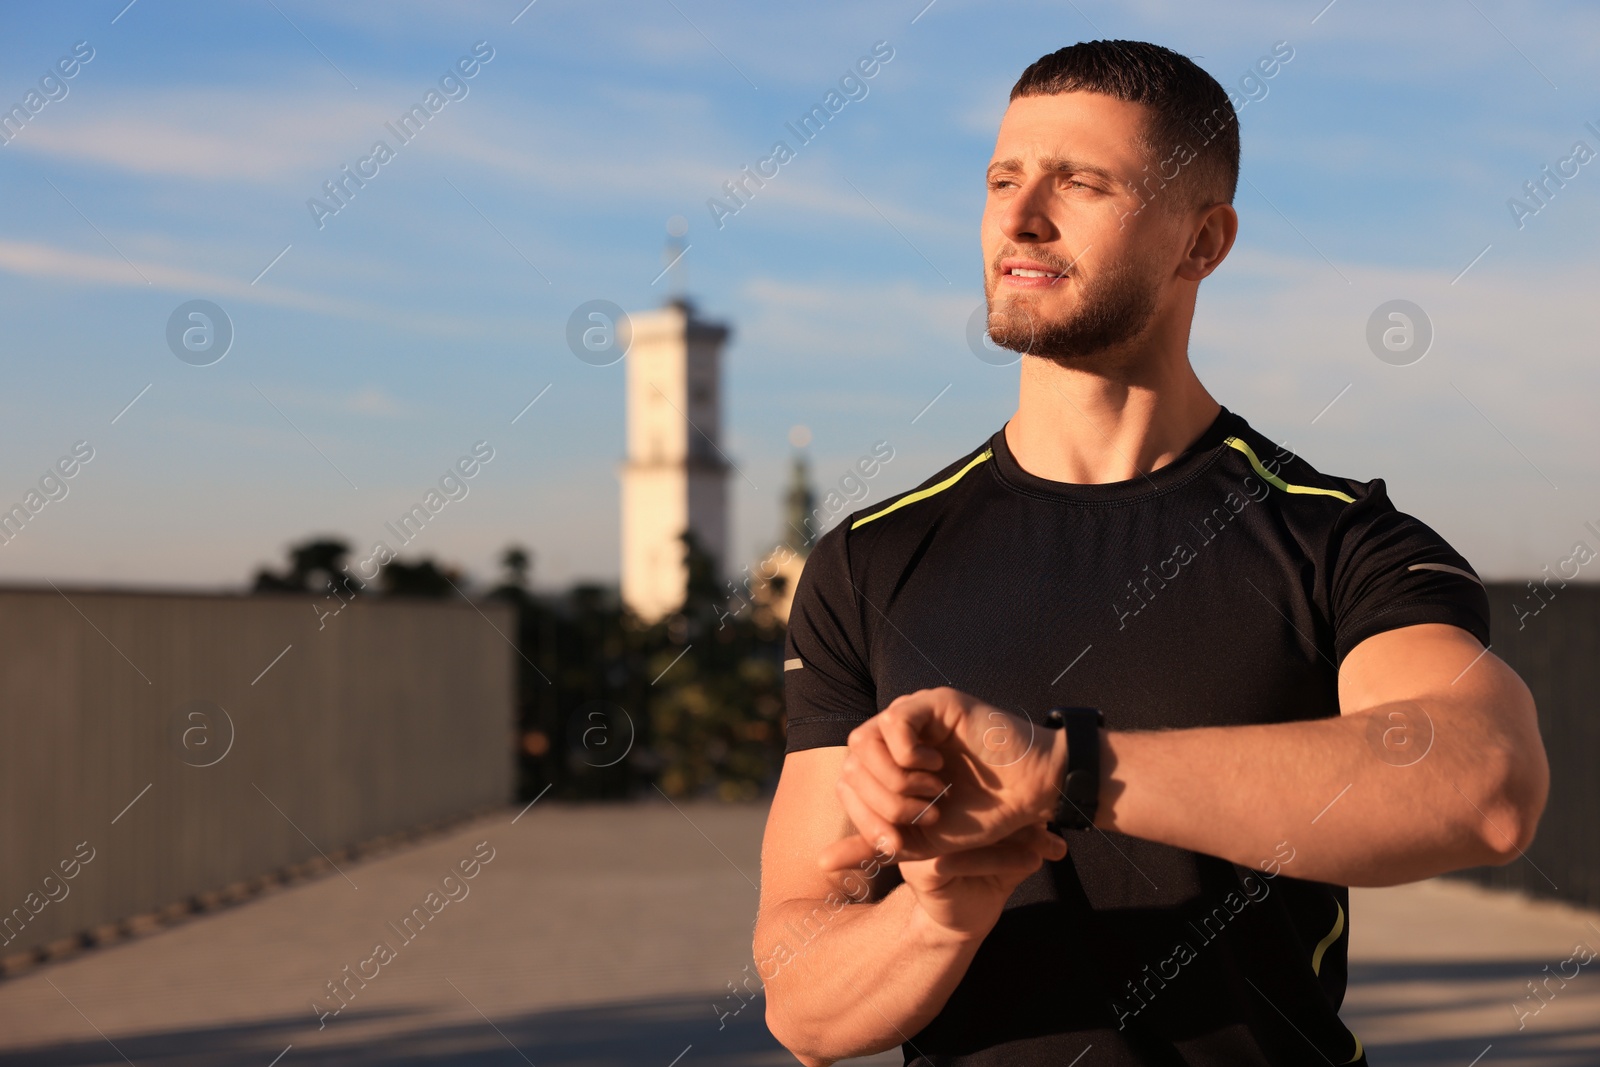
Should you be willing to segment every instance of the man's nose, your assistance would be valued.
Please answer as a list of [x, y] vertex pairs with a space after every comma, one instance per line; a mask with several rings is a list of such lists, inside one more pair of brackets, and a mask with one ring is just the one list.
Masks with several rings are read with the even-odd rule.
[[1048, 214], [1049, 184], [1041, 181], [1025, 184], [1003, 209], [999, 221], [1003, 233], [1015, 243], [1042, 243], [1056, 240], [1061, 235]]

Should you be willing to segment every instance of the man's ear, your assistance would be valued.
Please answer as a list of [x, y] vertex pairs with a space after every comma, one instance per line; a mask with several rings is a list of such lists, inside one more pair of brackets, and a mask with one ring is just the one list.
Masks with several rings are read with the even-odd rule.
[[1231, 204], [1219, 203], [1201, 211], [1190, 245], [1178, 267], [1178, 275], [1186, 280], [1198, 282], [1214, 271], [1229, 253], [1238, 233], [1238, 216]]

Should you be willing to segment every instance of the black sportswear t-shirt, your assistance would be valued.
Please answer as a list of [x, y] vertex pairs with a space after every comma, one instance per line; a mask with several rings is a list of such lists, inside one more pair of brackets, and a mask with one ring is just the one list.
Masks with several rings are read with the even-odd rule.
[[[821, 538], [805, 563], [789, 621], [786, 654], [787, 752], [845, 743], [850, 730], [904, 693], [945, 684], [1038, 722], [1053, 705], [1099, 706], [1110, 730], [1142, 730], [1306, 720], [1338, 716], [1337, 668], [1353, 647], [1378, 632], [1419, 623], [1453, 623], [1489, 644], [1488, 599], [1469, 563], [1427, 525], [1393, 508], [1381, 479], [1364, 482], [1324, 475], [1226, 410], [1173, 462], [1128, 482], [1061, 484], [1023, 472], [1006, 446], [1004, 429], [909, 493], [853, 514]], [[1093, 828], [1066, 832], [1070, 851], [1020, 884], [941, 1013], [902, 1047], [908, 1064], [1125, 1066], [1365, 1064], [1359, 1039], [1338, 1019], [1347, 979], [1348, 890], [1293, 877], [1295, 841], [1287, 840], [1255, 867]], [[1322, 798], [1285, 797], [1300, 810]]]

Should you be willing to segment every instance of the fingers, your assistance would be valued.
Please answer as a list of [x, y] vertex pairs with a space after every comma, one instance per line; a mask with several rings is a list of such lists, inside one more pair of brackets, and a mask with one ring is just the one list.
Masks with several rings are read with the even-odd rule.
[[858, 835], [853, 835], [828, 845], [819, 855], [818, 862], [819, 868], [825, 871], [839, 871], [862, 866], [876, 857], [883, 855], [882, 851], [876, 849], [864, 838]]
[[893, 712], [894, 717], [904, 721], [927, 744], [936, 746], [948, 739], [962, 719], [974, 699], [953, 688], [946, 686], [921, 690], [897, 697], [879, 716]]
[[1036, 730], [1031, 720], [989, 705], [969, 695], [947, 686], [903, 694], [870, 721], [874, 734], [881, 736], [898, 766], [935, 771], [943, 766], [944, 749], [965, 747], [984, 762], [1004, 768], [1019, 762], [1034, 748]]
[[886, 838], [889, 847], [897, 851], [903, 846], [899, 828], [914, 825], [931, 826], [938, 821], [941, 812], [931, 803], [945, 791], [945, 784], [928, 771], [908, 771], [896, 762], [885, 745], [876, 718], [854, 730], [849, 737], [849, 752], [844, 761], [837, 786], [841, 803], [862, 837], [871, 842]]
[[944, 761], [938, 750], [925, 743], [921, 732], [908, 715], [888, 710], [879, 716], [879, 732], [886, 750], [896, 767], [932, 771], [942, 768]]
[[1003, 841], [1020, 843], [1037, 852], [1045, 859], [1059, 861], [1066, 856], [1068, 849], [1065, 839], [1040, 824], [1034, 824], [1014, 833]]
[[857, 799], [885, 822], [904, 825], [920, 824], [926, 826], [937, 822], [939, 813], [932, 802], [946, 791], [944, 783], [927, 772], [906, 772], [896, 764], [880, 742], [869, 740], [853, 744], [841, 768], [839, 787], [853, 789]]
[[[887, 789], [876, 778], [857, 767], [848, 777], [841, 777], [839, 787], [841, 799], [846, 791], [853, 793], [853, 800], [885, 824], [885, 828], [874, 828], [874, 840], [877, 833], [887, 833], [890, 826], [900, 829], [915, 826], [930, 827], [939, 821], [940, 813], [933, 803], [933, 798], [906, 797]], [[855, 810], [847, 805], [846, 809], [855, 819]]]
[[885, 745], [894, 766], [912, 772], [920, 771], [927, 772], [935, 771], [943, 767], [943, 756], [920, 736], [919, 727], [905, 715], [893, 710], [894, 704], [850, 732], [848, 743], [852, 750], [869, 741]]
[[1016, 718], [982, 704], [966, 694], [947, 686], [921, 690], [898, 697], [876, 716], [856, 729], [881, 739], [897, 766], [909, 770], [937, 771], [943, 767], [944, 757], [938, 748], [969, 725], [974, 715], [986, 709], [993, 715], [1003, 715], [1009, 723]]
[[882, 851], [898, 855], [904, 850], [904, 843], [902, 830], [865, 803], [853, 786], [841, 777], [836, 787], [837, 794], [847, 816], [861, 838], [877, 847]]
[[[901, 762], [886, 743], [887, 738], [877, 731], [858, 728], [849, 737], [849, 754], [845, 763], [846, 773], [853, 776], [858, 774], [858, 767], [890, 791], [908, 797], [919, 797], [926, 801], [938, 796], [945, 789], [945, 783], [936, 775], [927, 770], [909, 769], [913, 765]], [[917, 746], [921, 751], [930, 753], [942, 760], [935, 751], [924, 746]]]
[[[936, 803], [948, 793], [951, 786], [931, 771], [945, 769], [945, 756], [936, 746], [949, 742], [958, 758], [953, 770], [959, 773], [971, 744], [965, 738], [992, 720], [1000, 725], [986, 727], [1005, 736], [1006, 746], [987, 745], [1009, 749], [1032, 741], [1015, 736], [1018, 723], [1031, 724], [946, 687], [907, 694], [849, 733], [847, 754], [836, 786], [840, 803], [860, 838], [856, 843], [836, 842], [818, 860], [825, 869], [840, 869], [880, 851], [907, 862], [922, 859], [945, 847], [961, 847], [934, 830], [945, 814]], [[1058, 859], [1064, 855], [1064, 843], [1038, 827], [1008, 844], [1034, 851], [1041, 858]], [[962, 835], [967, 844], [1018, 824], [1007, 816], [989, 827]], [[997, 790], [1004, 782], [985, 780], [987, 789]], [[968, 815], [967, 800], [957, 814]]]

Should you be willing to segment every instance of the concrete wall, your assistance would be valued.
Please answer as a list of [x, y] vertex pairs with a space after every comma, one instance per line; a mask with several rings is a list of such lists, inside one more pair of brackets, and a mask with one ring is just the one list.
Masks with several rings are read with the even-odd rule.
[[311, 596], [220, 596], [64, 590], [0, 589], [0, 957], [36, 946], [387, 835], [513, 799], [514, 623], [510, 607], [486, 602], [361, 599], [321, 619], [311, 605], [338, 606]]

